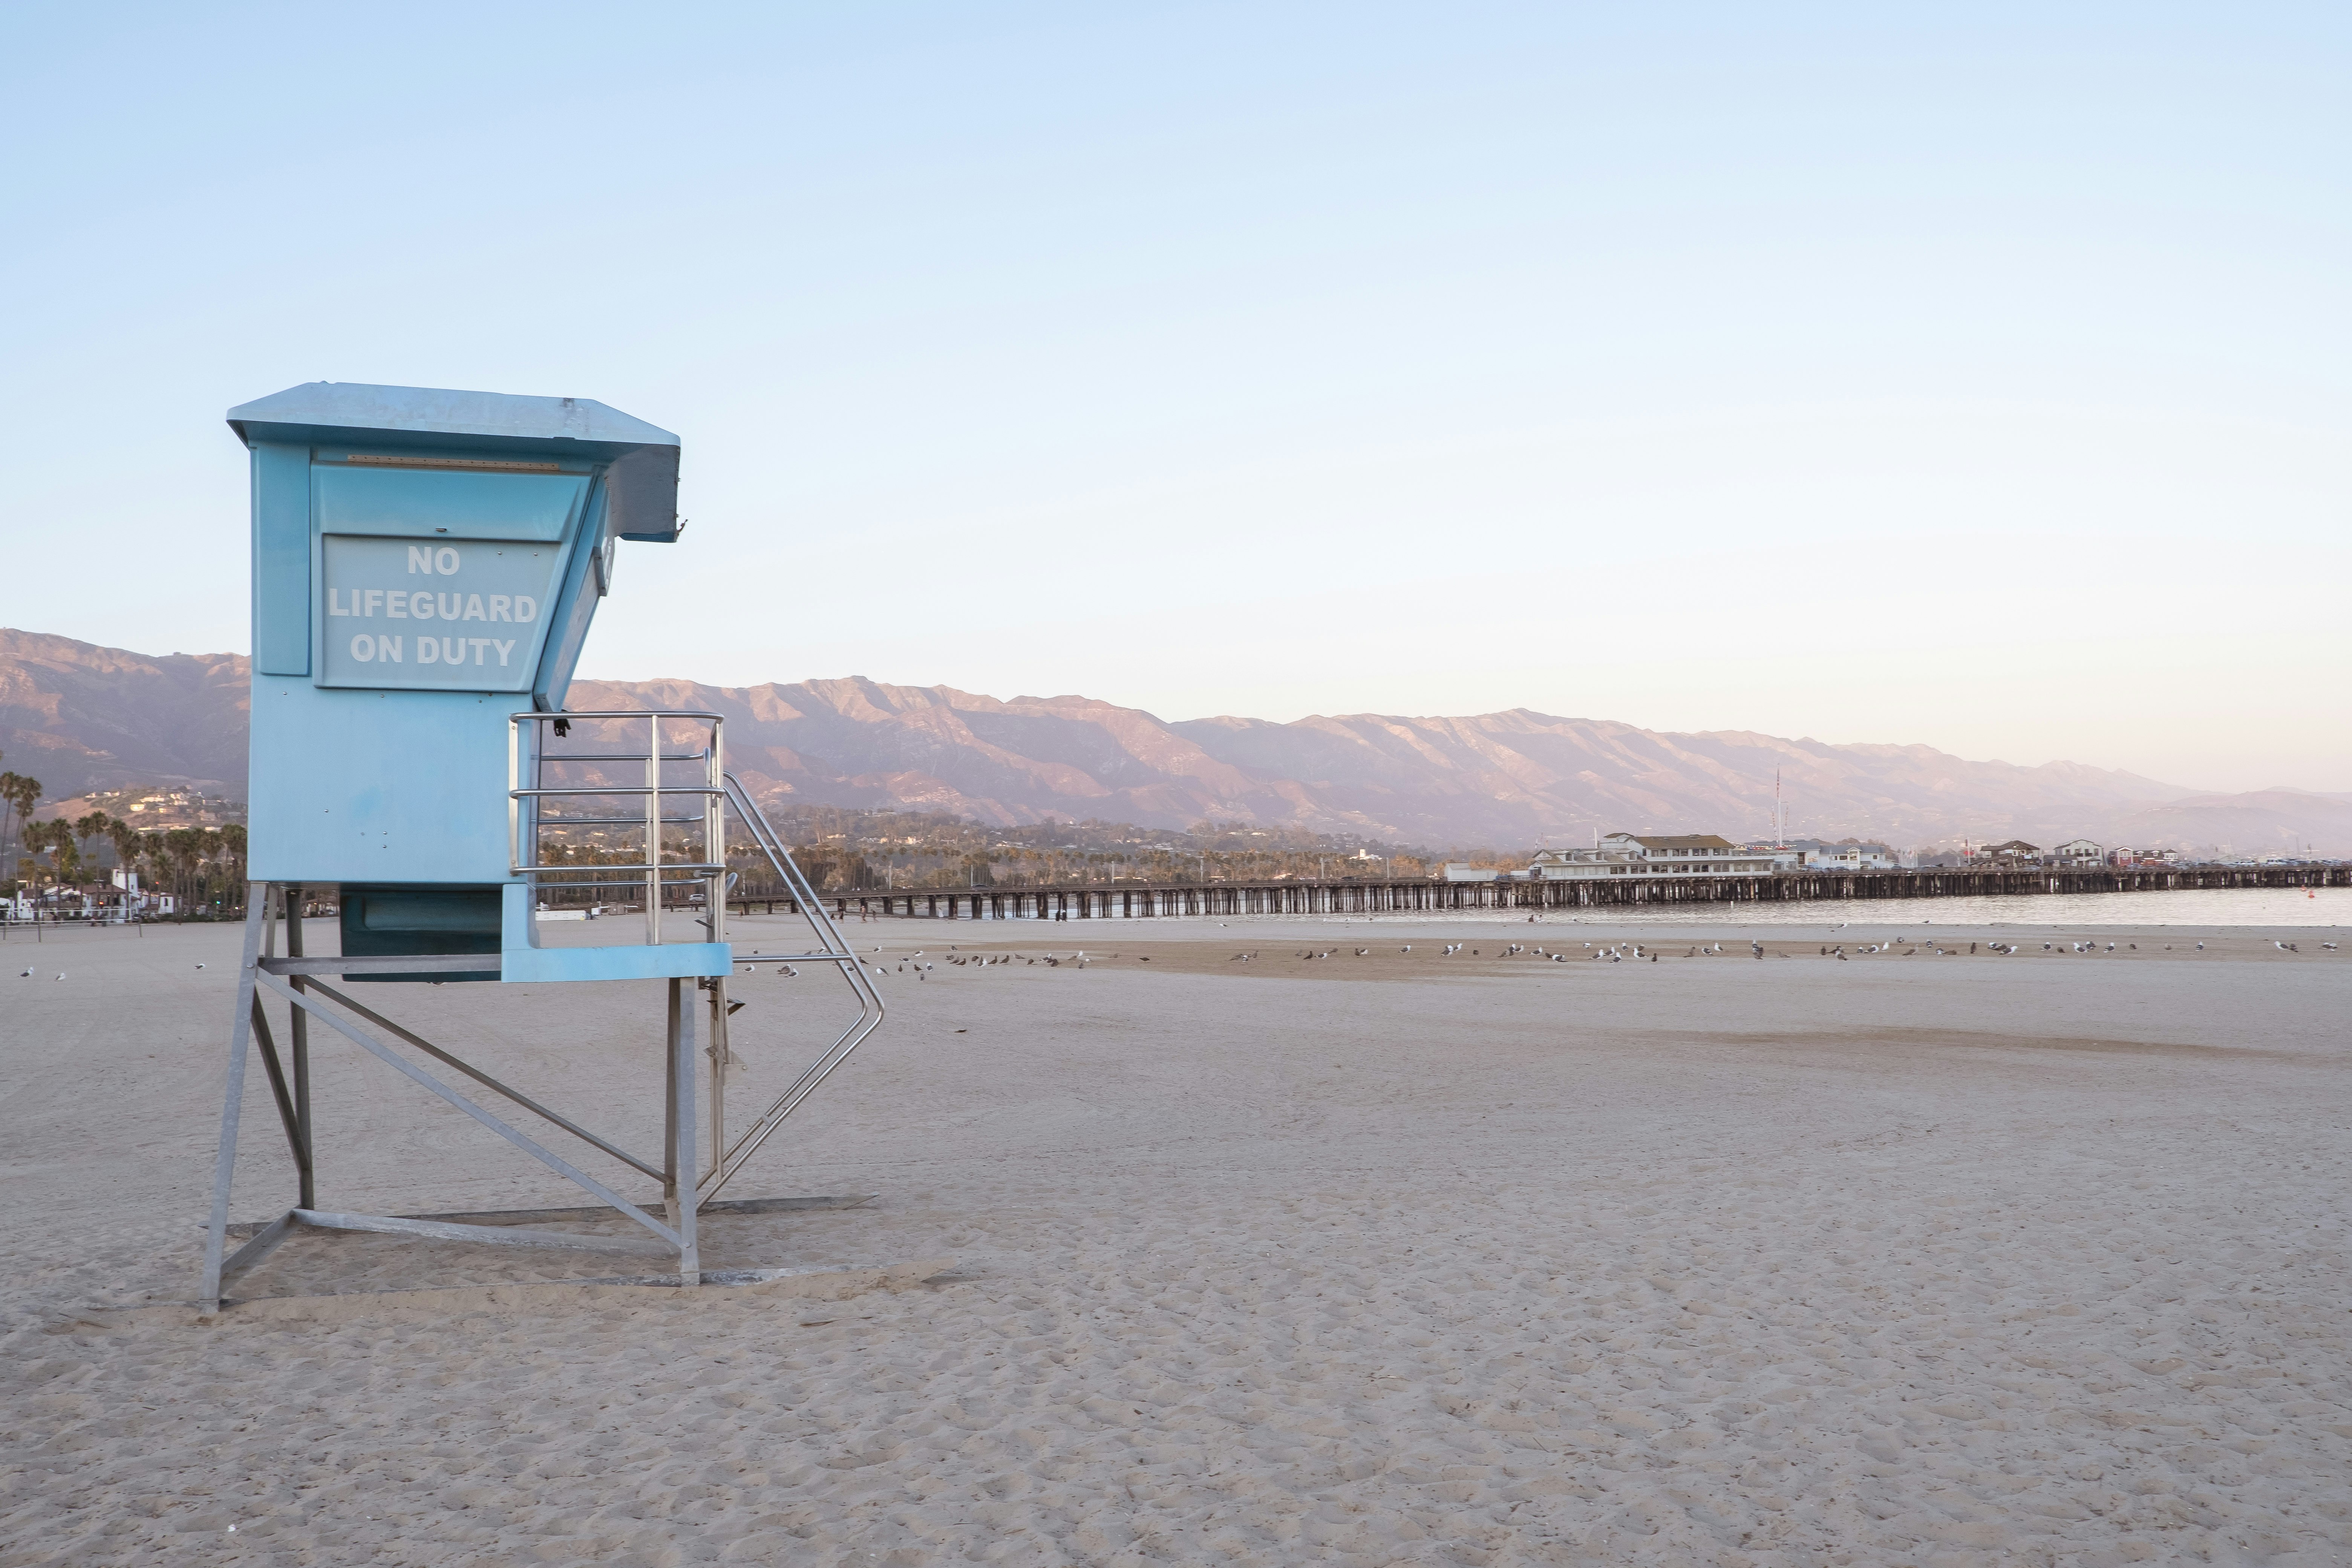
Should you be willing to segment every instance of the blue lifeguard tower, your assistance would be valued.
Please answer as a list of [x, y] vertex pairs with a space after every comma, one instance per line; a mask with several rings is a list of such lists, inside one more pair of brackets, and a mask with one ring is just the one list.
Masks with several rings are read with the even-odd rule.
[[[676, 543], [679, 438], [593, 400], [319, 382], [237, 406], [226, 417], [251, 452], [254, 647], [247, 920], [199, 1308], [216, 1312], [226, 1286], [301, 1227], [675, 1258], [678, 1283], [699, 1284], [697, 1216], [716, 1207], [803, 1206], [842, 1200], [719, 1201], [716, 1195], [778, 1125], [881, 1022], [881, 998], [772, 828], [725, 765], [720, 716], [696, 712], [566, 712], [563, 701], [599, 604], [612, 592], [622, 542]], [[314, 1017], [649, 1231], [651, 1239], [529, 1227], [512, 1215], [375, 1216], [320, 1208], [316, 1196], [309, 1023]], [[329, 981], [432, 983], [658, 980], [667, 984], [665, 1144], [657, 1160], [635, 1154], [456, 1057], [332, 984]], [[835, 963], [856, 997], [857, 1017], [824, 1055], [730, 1144], [724, 1114], [730, 976], [748, 963]], [[267, 1225], [231, 1226], [228, 1209], [247, 1062], [257, 1047], [299, 1173], [297, 1202]], [[730, 807], [813, 928], [808, 952], [739, 956], [726, 939]], [[419, 1065], [418, 1055], [446, 1066], [663, 1186], [659, 1205], [635, 1204]], [[549, 900], [607, 898], [624, 916], [543, 935]], [[697, 999], [709, 1016], [710, 1159], [698, 1162]], [[301, 910], [330, 900], [341, 914], [338, 954], [305, 952]], [[287, 1005], [287, 1054], [281, 1059], [265, 999]]]

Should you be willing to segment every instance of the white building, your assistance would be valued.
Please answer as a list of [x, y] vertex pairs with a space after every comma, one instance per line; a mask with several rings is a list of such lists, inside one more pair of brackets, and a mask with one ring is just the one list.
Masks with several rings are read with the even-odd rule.
[[1532, 879], [1557, 880], [1616, 876], [1704, 875], [1708, 876], [1769, 875], [1775, 868], [1771, 854], [1744, 849], [1715, 835], [1644, 836], [1621, 832], [1604, 836], [1592, 849], [1544, 850], [1535, 857], [1528, 874]]
[[1809, 839], [1791, 840], [1784, 848], [1795, 854], [1798, 866], [1807, 869], [1832, 870], [1870, 870], [1899, 868], [1901, 857], [1886, 844], [1849, 838], [1835, 842]]
[[108, 901], [112, 911], [131, 916], [151, 915], [168, 916], [176, 912], [175, 895], [143, 889], [139, 872], [117, 867], [110, 875], [110, 885], [121, 897]]
[[1440, 867], [1440, 879], [1448, 882], [1488, 882], [1497, 880], [1501, 874], [1496, 868], [1476, 867], [1465, 862], [1448, 862]]
[[1633, 863], [1630, 858], [1596, 849], [1542, 850], [1534, 857], [1527, 874], [1530, 879], [1549, 881], [1590, 879], [1633, 873]]
[[2096, 867], [2105, 864], [2105, 851], [2102, 846], [2087, 838], [2078, 837], [2057, 846], [2047, 854], [2046, 863], [2056, 865], [2084, 867]]

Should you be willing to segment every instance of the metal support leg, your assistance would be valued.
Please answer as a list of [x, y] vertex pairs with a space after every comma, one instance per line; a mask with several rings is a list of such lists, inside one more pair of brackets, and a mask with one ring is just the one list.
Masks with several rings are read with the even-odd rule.
[[667, 1222], [674, 1231], [679, 1221], [677, 1169], [676, 1162], [677, 1128], [681, 1110], [677, 1092], [676, 1058], [679, 1044], [680, 1016], [684, 1005], [681, 994], [682, 980], [674, 978], [667, 980], [665, 1048], [665, 1120], [662, 1146], [663, 1173], [663, 1196]]
[[679, 1278], [682, 1286], [698, 1286], [700, 1282], [697, 1227], [698, 1199], [695, 1142], [694, 1010], [682, 979], [669, 981], [667, 1068], [667, 1084], [665, 1152], [665, 1198], [671, 1227], [677, 1232], [679, 1243]]
[[[289, 1048], [295, 1121], [303, 1154], [299, 1168], [299, 1208], [315, 1209], [315, 1145], [312, 1139], [308, 1015], [302, 1007], [290, 1007]], [[301, 885], [288, 887], [287, 954], [290, 957], [305, 957], [302, 919], [306, 890]], [[301, 976], [289, 976], [289, 984], [298, 993], [305, 988]]]
[[236, 1001], [233, 1016], [228, 1068], [214, 1188], [198, 1298], [199, 1316], [209, 1318], [219, 1311], [231, 1185], [257, 977], [270, 890], [268, 884], [247, 883], [247, 910]]
[[[724, 978], [714, 977], [707, 982], [709, 996], [709, 1045], [706, 1052], [711, 1060], [709, 1145], [715, 1160], [725, 1147], [725, 1093], [727, 1076], [731, 1056], [729, 1031], [730, 1005]], [[716, 1175], [715, 1166], [707, 1175]]]

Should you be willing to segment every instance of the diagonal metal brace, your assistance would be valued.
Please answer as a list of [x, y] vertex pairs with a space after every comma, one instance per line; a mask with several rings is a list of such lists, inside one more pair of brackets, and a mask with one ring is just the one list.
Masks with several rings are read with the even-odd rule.
[[298, 1211], [289, 1211], [266, 1225], [223, 1263], [219, 1281], [223, 1289], [236, 1276], [264, 1260], [288, 1237], [297, 1222]]
[[667, 1257], [670, 1249], [646, 1240], [532, 1229], [296, 1209], [291, 1217], [300, 1225], [318, 1229], [376, 1233], [431, 1239], [522, 1247], [659, 1258]]
[[299, 1116], [257, 993], [252, 1002], [251, 1019], [253, 1032], [298, 1171], [307, 1176], [311, 1169], [311, 1157]]
[[658, 1180], [663, 1176], [662, 1169], [632, 1154], [415, 1034], [331, 987], [314, 979], [307, 982], [307, 988], [331, 998], [342, 1007], [431, 1056], [649, 1177]]
[[616, 1193], [348, 1023], [317, 1005], [320, 994], [333, 994], [316, 984], [299, 994], [274, 974], [255, 973], [256, 983], [317, 1016], [320, 1020], [383, 1061], [624, 1215], [635, 1220], [674, 1247], [684, 1247], [681, 1234], [645, 1213]]

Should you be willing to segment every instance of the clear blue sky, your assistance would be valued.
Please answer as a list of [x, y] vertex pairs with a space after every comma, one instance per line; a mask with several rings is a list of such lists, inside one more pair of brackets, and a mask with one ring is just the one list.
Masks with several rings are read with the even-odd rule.
[[1177, 717], [1532, 708], [1670, 728], [1738, 728], [2134, 768], [2193, 785], [2352, 790], [2347, 661], [2352, 14], [2338, 6], [1574, 6], [14, 8], [0, 32], [0, 364], [11, 454], [0, 520], [0, 623], [156, 652], [246, 647], [245, 469], [223, 408], [313, 378], [596, 396], [686, 437], [685, 543], [633, 549], [590, 651], [591, 673], [743, 682], [853, 674], [1011, 695], [1080, 691]]

